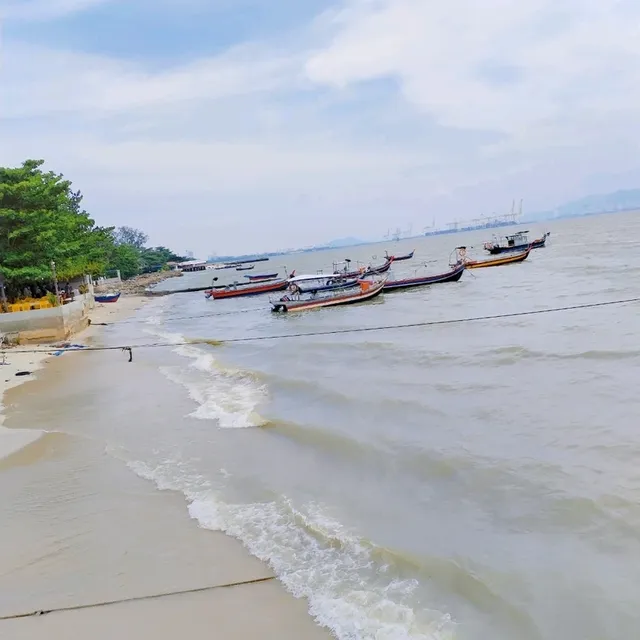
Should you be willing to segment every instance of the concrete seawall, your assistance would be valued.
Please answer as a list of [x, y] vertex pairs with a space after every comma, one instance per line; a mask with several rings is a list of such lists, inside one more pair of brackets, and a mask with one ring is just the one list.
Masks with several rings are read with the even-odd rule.
[[89, 325], [89, 313], [95, 304], [93, 294], [78, 295], [73, 302], [59, 307], [0, 314], [0, 333], [7, 337], [12, 341], [17, 341], [21, 344], [32, 342], [53, 342], [65, 339]]

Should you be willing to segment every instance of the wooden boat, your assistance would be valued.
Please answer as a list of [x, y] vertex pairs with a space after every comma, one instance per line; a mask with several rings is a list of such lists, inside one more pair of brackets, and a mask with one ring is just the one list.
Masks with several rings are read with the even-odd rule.
[[327, 275], [323, 274], [312, 274], [310, 275], [302, 275], [289, 278], [290, 290], [295, 293], [306, 293], [328, 291], [342, 290], [354, 287], [358, 285], [358, 278], [348, 278], [331, 274]]
[[256, 265], [252, 265], [248, 266], [240, 266], [236, 267], [236, 271], [244, 271], [253, 270], [255, 266]]
[[378, 267], [369, 267], [365, 273], [365, 277], [366, 276], [381, 274], [386, 273], [390, 268], [392, 264], [395, 260], [393, 257], [387, 257], [384, 264]]
[[95, 302], [100, 303], [113, 303], [117, 302], [122, 292], [116, 292], [118, 293], [113, 293], [101, 295], [94, 295]]
[[484, 243], [484, 249], [493, 255], [510, 252], [525, 251], [528, 247], [532, 249], [544, 247], [549, 234], [545, 233], [542, 237], [534, 240], [530, 242], [528, 238], [528, 231], [522, 231], [511, 235], [505, 236], [505, 242], [501, 243], [494, 235], [494, 241]]
[[438, 283], [453, 282], [459, 281], [466, 267], [464, 262], [458, 262], [452, 269], [446, 273], [437, 275], [416, 277], [412, 278], [397, 280], [387, 280], [383, 288], [384, 292], [395, 291], [410, 288], [430, 285]]
[[265, 274], [245, 275], [244, 277], [250, 280], [251, 281], [262, 280], [273, 279], [277, 278], [278, 274], [279, 273], [275, 272], [273, 273]]
[[347, 278], [362, 278], [373, 275], [378, 275], [388, 271], [394, 261], [394, 257], [387, 257], [384, 263], [376, 268], [370, 265], [367, 267], [362, 266], [357, 270], [350, 270], [350, 260], [345, 260], [342, 264], [346, 265], [342, 268], [338, 268], [340, 263], [333, 263], [334, 275], [338, 275]]
[[487, 259], [488, 260], [470, 260], [466, 254], [466, 247], [457, 247], [458, 261], [462, 261], [467, 269], [472, 269], [499, 266], [522, 262], [527, 259], [531, 251], [530, 247], [519, 253], [511, 253], [505, 256]]
[[387, 259], [391, 258], [394, 262], [409, 260], [413, 258], [415, 251], [416, 250], [413, 250], [409, 253], [404, 255], [396, 256], [389, 256], [387, 252], [386, 257]]
[[264, 283], [235, 283], [232, 285], [228, 285], [223, 288], [213, 287], [205, 291], [206, 298], [219, 299], [258, 295], [266, 293], [284, 290], [288, 287], [288, 279]]
[[297, 297], [293, 298], [287, 295], [277, 300], [271, 300], [272, 312], [294, 312], [326, 307], [339, 306], [364, 302], [373, 299], [382, 293], [386, 278], [376, 282], [368, 280], [358, 280], [359, 288], [356, 292], [342, 293], [337, 295], [321, 296], [310, 294], [307, 298], [303, 299]]

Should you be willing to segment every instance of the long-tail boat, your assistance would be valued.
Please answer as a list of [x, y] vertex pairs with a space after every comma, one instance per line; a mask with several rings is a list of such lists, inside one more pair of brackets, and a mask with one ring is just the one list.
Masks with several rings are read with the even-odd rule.
[[493, 255], [510, 252], [522, 251], [528, 248], [534, 249], [544, 247], [547, 239], [550, 234], [546, 233], [541, 237], [530, 242], [528, 238], [528, 231], [522, 231], [512, 235], [508, 235], [504, 238], [506, 242], [502, 243], [494, 237], [494, 241], [484, 243], [484, 249]]
[[306, 293], [328, 291], [342, 290], [354, 287], [358, 285], [358, 278], [347, 278], [330, 274], [310, 274], [290, 277], [289, 281], [291, 291], [299, 293]]
[[271, 300], [272, 311], [286, 313], [326, 307], [339, 306], [359, 303], [373, 299], [382, 293], [386, 279], [379, 280], [381, 281], [361, 280], [357, 283], [361, 286], [356, 292], [343, 293], [337, 295], [319, 296], [313, 293], [305, 298], [286, 295], [277, 300]]
[[410, 253], [398, 256], [389, 256], [387, 251], [386, 254], [386, 258], [388, 259], [390, 258], [395, 262], [403, 261], [412, 259], [414, 255], [415, 251], [415, 249], [410, 252]]
[[347, 259], [344, 262], [344, 268], [339, 268], [339, 263], [333, 263], [334, 275], [350, 278], [363, 278], [372, 275], [376, 275], [384, 273], [388, 271], [394, 261], [394, 257], [387, 257], [382, 265], [375, 267], [370, 265], [367, 267], [362, 266], [357, 270], [350, 270], [350, 266], [351, 260]]
[[430, 285], [438, 283], [455, 282], [459, 281], [466, 267], [464, 262], [458, 262], [451, 270], [445, 273], [436, 275], [416, 277], [397, 280], [387, 280], [383, 288], [384, 292], [395, 291], [410, 288]]
[[236, 267], [236, 271], [244, 271], [253, 270], [255, 266], [256, 265], [251, 265], [247, 266], [240, 266]]
[[245, 279], [246, 278], [252, 281], [265, 280], [277, 278], [278, 274], [279, 273], [276, 272], [272, 273], [264, 274], [244, 275]]
[[467, 269], [473, 269], [498, 266], [522, 262], [527, 259], [531, 251], [530, 247], [519, 253], [511, 253], [502, 257], [491, 258], [484, 260], [473, 260], [468, 257], [466, 253], [466, 247], [463, 246], [455, 248], [459, 259], [455, 262], [462, 261]]
[[271, 282], [259, 283], [235, 283], [221, 288], [213, 287], [205, 291], [206, 298], [219, 299], [258, 295], [266, 293], [284, 290], [288, 287], [288, 279]]

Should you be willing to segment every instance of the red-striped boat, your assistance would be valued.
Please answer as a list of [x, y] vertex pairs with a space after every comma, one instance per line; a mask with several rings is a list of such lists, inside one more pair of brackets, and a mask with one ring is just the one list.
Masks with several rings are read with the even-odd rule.
[[206, 298], [217, 299], [232, 298], [237, 297], [259, 295], [265, 293], [280, 291], [286, 289], [288, 285], [288, 279], [273, 282], [259, 283], [237, 284], [229, 285], [220, 289], [216, 288], [212, 288], [205, 291]]

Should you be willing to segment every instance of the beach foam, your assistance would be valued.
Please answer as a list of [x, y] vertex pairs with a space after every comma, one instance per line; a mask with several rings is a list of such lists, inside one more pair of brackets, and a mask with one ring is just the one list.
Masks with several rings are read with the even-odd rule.
[[148, 326], [145, 331], [177, 345], [173, 352], [192, 361], [186, 366], [168, 366], [160, 367], [160, 371], [171, 381], [182, 386], [187, 390], [189, 397], [199, 405], [197, 409], [190, 413], [189, 417], [202, 420], [215, 420], [220, 428], [248, 428], [262, 426], [266, 422], [257, 412], [258, 407], [266, 399], [267, 387], [259, 382], [251, 373], [228, 367], [222, 366], [206, 348], [183, 344], [186, 337], [179, 333], [162, 331]]
[[414, 579], [402, 579], [393, 575], [388, 565], [381, 564], [376, 557], [380, 551], [375, 545], [363, 540], [327, 515], [321, 505], [309, 504], [302, 509], [297, 508], [287, 499], [250, 504], [226, 504], [205, 479], [189, 474], [183, 476], [179, 464], [167, 460], [154, 467], [140, 461], [129, 463], [129, 467], [141, 477], [153, 481], [160, 490], [181, 491], [187, 499], [189, 515], [203, 528], [223, 532], [241, 541], [252, 555], [269, 564], [288, 591], [298, 598], [303, 597], [308, 600], [310, 613], [318, 623], [330, 629], [339, 640], [453, 640], [456, 626], [447, 614], [416, 607], [412, 596], [418, 584]]

